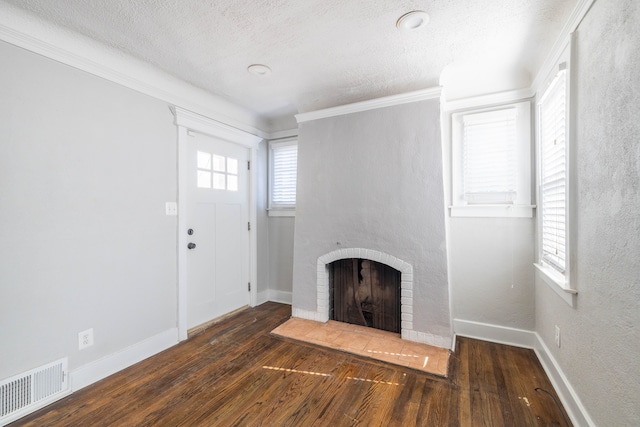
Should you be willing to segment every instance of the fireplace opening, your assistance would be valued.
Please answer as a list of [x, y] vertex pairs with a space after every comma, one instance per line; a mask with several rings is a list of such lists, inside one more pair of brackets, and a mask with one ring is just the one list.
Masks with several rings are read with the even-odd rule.
[[357, 258], [336, 260], [328, 265], [329, 277], [329, 290], [330, 294], [329, 319], [399, 333], [401, 329], [400, 298], [401, 272], [387, 265], [372, 260]]

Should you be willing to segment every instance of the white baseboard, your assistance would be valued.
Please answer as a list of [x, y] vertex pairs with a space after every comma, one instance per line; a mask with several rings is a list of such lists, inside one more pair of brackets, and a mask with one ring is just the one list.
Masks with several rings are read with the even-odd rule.
[[260, 305], [268, 301], [269, 301], [269, 290], [265, 290], [257, 293], [256, 300], [256, 306]]
[[542, 366], [550, 380], [572, 422], [576, 426], [584, 426], [595, 427], [596, 425], [589, 415], [574, 389], [568, 380], [557, 362], [540, 336], [535, 332], [536, 339], [534, 349]]
[[81, 389], [160, 352], [178, 343], [178, 328], [172, 328], [117, 352], [87, 364], [70, 372], [70, 386], [73, 392]]
[[454, 333], [457, 335], [503, 344], [534, 349], [535, 341], [535, 333], [531, 331], [477, 322], [458, 319], [454, 319]]
[[292, 305], [292, 292], [269, 289], [268, 292], [268, 300], [270, 301]]
[[492, 342], [520, 347], [533, 349], [572, 422], [576, 426], [584, 426], [595, 427], [595, 424], [588, 414], [585, 408], [557, 362], [541, 338], [536, 332], [477, 322], [458, 319], [454, 319], [454, 335], [467, 337]]

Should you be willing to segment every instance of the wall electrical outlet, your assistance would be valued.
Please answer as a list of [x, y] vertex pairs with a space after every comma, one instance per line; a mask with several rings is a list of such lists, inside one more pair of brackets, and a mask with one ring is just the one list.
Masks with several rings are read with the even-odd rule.
[[85, 348], [92, 346], [94, 343], [93, 328], [83, 331], [78, 334], [79, 346], [79, 350], [83, 350]]
[[560, 348], [560, 329], [558, 325], [555, 325], [555, 342], [558, 348], [559, 346]]

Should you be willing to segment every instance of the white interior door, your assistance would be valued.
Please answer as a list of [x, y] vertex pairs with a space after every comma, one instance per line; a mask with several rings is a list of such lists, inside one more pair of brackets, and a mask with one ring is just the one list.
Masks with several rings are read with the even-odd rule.
[[249, 283], [249, 233], [248, 229], [249, 209], [249, 188], [247, 164], [249, 153], [245, 147], [193, 132], [188, 139], [187, 195], [188, 203], [187, 220], [189, 249], [187, 253], [187, 327], [192, 328], [250, 303]]

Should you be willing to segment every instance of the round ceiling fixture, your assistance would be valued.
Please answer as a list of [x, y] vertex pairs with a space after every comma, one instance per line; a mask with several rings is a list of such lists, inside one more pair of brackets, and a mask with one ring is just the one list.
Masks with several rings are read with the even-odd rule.
[[401, 16], [397, 21], [396, 25], [400, 30], [407, 31], [415, 30], [424, 26], [429, 22], [429, 16], [426, 12], [422, 11], [411, 11]]
[[253, 64], [249, 66], [248, 65], [247, 71], [252, 74], [259, 76], [267, 76], [271, 74], [272, 70], [268, 66], [261, 64]]

